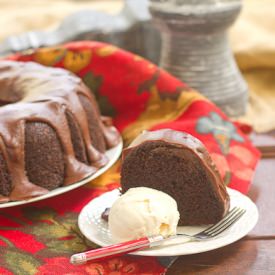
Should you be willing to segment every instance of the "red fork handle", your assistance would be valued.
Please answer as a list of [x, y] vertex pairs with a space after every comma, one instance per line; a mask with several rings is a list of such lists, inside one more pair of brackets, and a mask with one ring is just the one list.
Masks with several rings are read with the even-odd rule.
[[162, 236], [156, 236], [152, 237], [146, 237], [135, 240], [129, 241], [100, 248], [72, 255], [70, 261], [73, 264], [83, 264], [90, 260], [92, 260], [112, 257], [125, 254], [139, 250], [152, 247], [161, 244], [164, 239]]

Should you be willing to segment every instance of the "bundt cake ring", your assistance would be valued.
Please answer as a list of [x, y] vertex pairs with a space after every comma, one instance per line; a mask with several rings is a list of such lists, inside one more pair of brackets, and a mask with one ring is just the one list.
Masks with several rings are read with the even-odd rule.
[[0, 185], [0, 202], [17, 201], [43, 195], [56, 188], [74, 183], [94, 173], [108, 162], [105, 151], [117, 145], [120, 141], [120, 136], [117, 130], [109, 123], [104, 123], [104, 119], [100, 115], [97, 104], [92, 94], [78, 77], [63, 69], [49, 68], [32, 62], [0, 61]]

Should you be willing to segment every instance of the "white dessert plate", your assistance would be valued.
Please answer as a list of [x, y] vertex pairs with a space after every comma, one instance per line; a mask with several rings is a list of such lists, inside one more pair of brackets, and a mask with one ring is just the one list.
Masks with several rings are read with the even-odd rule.
[[106, 154], [109, 159], [109, 162], [95, 173], [85, 178], [80, 181], [73, 184], [55, 189], [44, 195], [25, 200], [9, 202], [5, 203], [0, 203], [0, 208], [4, 208], [16, 206], [20, 205], [34, 202], [50, 198], [61, 194], [70, 191], [79, 187], [98, 177], [111, 167], [117, 160], [120, 156], [122, 151], [123, 145], [122, 139], [121, 142], [115, 147], [106, 151]]
[[[206, 241], [198, 242], [186, 242], [186, 237], [180, 237], [170, 241], [167, 241], [162, 245], [158, 247], [144, 250], [132, 253], [130, 254], [148, 256], [173, 256], [193, 254], [209, 251], [228, 245], [240, 239], [250, 232], [256, 224], [258, 219], [258, 211], [256, 206], [248, 197], [233, 189], [227, 188], [231, 202], [231, 208], [237, 206], [246, 209], [246, 213], [230, 228], [217, 237]], [[81, 231], [89, 240], [101, 246], [112, 245], [111, 235], [108, 227], [108, 223], [101, 218], [101, 214], [106, 208], [111, 206], [121, 193], [116, 188], [115, 190], [108, 192], [93, 200], [84, 207], [79, 215], [78, 224]], [[207, 227], [189, 226], [182, 226], [177, 229], [178, 233], [184, 233], [192, 235], [201, 231]]]

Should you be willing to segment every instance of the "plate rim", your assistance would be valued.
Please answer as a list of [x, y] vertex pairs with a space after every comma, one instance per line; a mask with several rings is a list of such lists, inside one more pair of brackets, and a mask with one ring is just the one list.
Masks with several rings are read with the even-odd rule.
[[24, 200], [7, 202], [5, 203], [0, 203], [0, 209], [3, 209], [17, 206], [31, 203], [43, 200], [54, 197], [73, 190], [77, 188], [82, 186], [90, 181], [95, 179], [101, 175], [109, 169], [119, 158], [121, 154], [123, 147], [123, 142], [121, 136], [120, 138], [120, 142], [114, 147], [106, 151], [106, 153], [105, 153], [109, 159], [108, 163], [93, 174], [89, 176], [88, 176], [81, 180], [67, 186], [63, 186], [50, 191], [47, 193], [43, 195]]
[[[249, 225], [243, 233], [239, 235], [234, 234], [234, 238], [230, 239], [230, 238], [226, 241], [219, 245], [217, 245], [213, 248], [209, 249], [209, 247], [205, 246], [205, 249], [201, 249], [198, 251], [189, 253], [175, 252], [175, 250], [171, 250], [171, 253], [164, 253], [160, 251], [152, 250], [148, 249], [134, 252], [128, 254], [140, 256], [172, 256], [191, 255], [201, 253], [218, 249], [224, 247], [233, 243], [239, 240], [245, 236], [254, 228], [258, 221], [259, 217], [259, 212], [256, 204], [247, 196], [243, 194], [237, 190], [227, 187], [229, 194], [234, 193], [241, 197], [249, 202], [250, 207], [254, 208], [253, 211], [255, 211], [254, 219]], [[92, 239], [88, 237], [83, 229], [82, 220], [85, 214], [91, 203], [92, 203], [96, 200], [100, 199], [102, 196], [110, 194], [111, 192], [115, 192], [119, 193], [119, 189], [117, 187], [116, 189], [106, 192], [98, 197], [92, 200], [85, 205], [80, 212], [78, 218], [78, 226], [82, 234], [89, 240], [98, 245], [102, 247], [107, 246], [97, 239]]]

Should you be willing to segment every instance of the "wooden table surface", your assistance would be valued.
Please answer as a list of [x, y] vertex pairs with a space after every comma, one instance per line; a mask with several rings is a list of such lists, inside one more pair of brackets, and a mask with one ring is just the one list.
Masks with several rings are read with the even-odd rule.
[[169, 269], [166, 275], [191, 274], [215, 274], [224, 275], [228, 274], [237, 275], [243, 275], [247, 274], [252, 275], [275, 275], [275, 158], [270, 158], [266, 159], [261, 159], [257, 167], [254, 179], [248, 195], [256, 204], [259, 210], [259, 220], [255, 228], [245, 237], [239, 241], [223, 248], [208, 252], [194, 255], [183, 256], [179, 257]]

